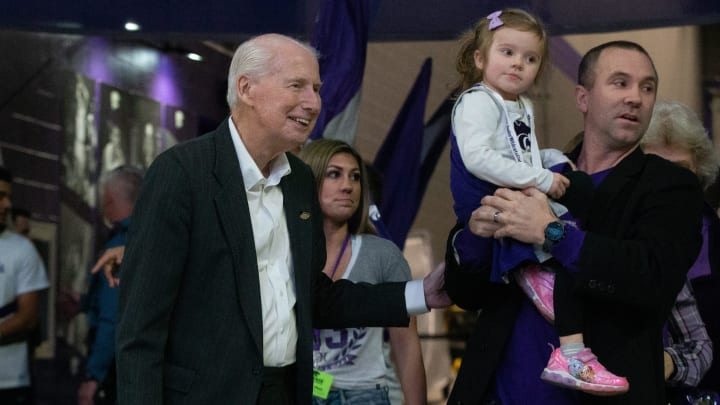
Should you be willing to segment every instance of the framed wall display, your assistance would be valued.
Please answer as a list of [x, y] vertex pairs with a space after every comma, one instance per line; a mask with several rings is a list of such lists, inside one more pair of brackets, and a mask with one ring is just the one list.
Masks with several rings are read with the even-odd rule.
[[97, 115], [95, 103], [95, 82], [78, 73], [69, 73], [65, 92], [64, 127], [65, 149], [62, 159], [63, 173], [62, 180], [64, 185], [73, 192], [90, 207], [95, 207], [97, 195], [96, 185], [97, 167], [96, 149], [98, 145], [97, 122]]
[[100, 121], [99, 125], [100, 143], [100, 159], [101, 175], [117, 167], [129, 163], [130, 147], [129, 135], [132, 118], [132, 110], [131, 95], [125, 91], [103, 84], [100, 87]]
[[151, 99], [139, 96], [131, 96], [130, 103], [132, 117], [130, 127], [130, 164], [136, 167], [147, 169], [161, 150], [162, 146], [161, 133], [160, 129], [161, 125], [161, 121], [160, 116], [161, 112], [160, 103]]
[[165, 130], [164, 149], [171, 147], [176, 144], [200, 135], [198, 127], [198, 120], [196, 115], [189, 111], [173, 106], [166, 106], [164, 114], [164, 124], [163, 126]]

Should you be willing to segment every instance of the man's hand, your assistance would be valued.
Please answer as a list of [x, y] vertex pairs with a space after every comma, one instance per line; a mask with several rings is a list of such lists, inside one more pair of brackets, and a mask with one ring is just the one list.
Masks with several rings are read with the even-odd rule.
[[665, 381], [667, 381], [673, 373], [675, 368], [674, 363], [671, 356], [670, 355], [667, 351], [663, 351], [664, 359], [664, 377]]
[[109, 285], [112, 288], [118, 286], [120, 281], [116, 274], [123, 259], [125, 247], [123, 246], [117, 246], [106, 250], [98, 260], [90, 272], [93, 274], [97, 273], [102, 268]]
[[443, 262], [423, 279], [423, 287], [425, 295], [425, 300], [427, 307], [431, 309], [436, 308], [444, 308], [450, 306], [452, 302], [444, 288], [444, 276], [445, 266]]
[[78, 405], [94, 405], [94, 395], [98, 388], [98, 382], [93, 380], [89, 380], [81, 383], [78, 389]]
[[[491, 207], [490, 211], [486, 209], [479, 213], [483, 218], [484, 227], [479, 227], [486, 233], [490, 229], [487, 225], [488, 221], [494, 221], [499, 227], [492, 235], [496, 238], [510, 237], [523, 242], [541, 244], [545, 241], [544, 231], [548, 223], [557, 220], [548, 203], [547, 196], [535, 188], [529, 188], [522, 191], [516, 191], [502, 188], [497, 190], [493, 196], [487, 196], [482, 199], [481, 203], [483, 207]], [[479, 209], [472, 213], [474, 218]], [[477, 234], [481, 236], [487, 236], [478, 232]], [[471, 224], [471, 231], [475, 232]]]
[[488, 238], [490, 237], [494, 237], [495, 232], [503, 226], [499, 221], [502, 213], [499, 209], [489, 205], [482, 205], [473, 211], [468, 222], [468, 227], [471, 232], [479, 236]]
[[551, 186], [547, 193], [550, 197], [557, 200], [562, 197], [565, 193], [570, 185], [569, 179], [559, 173], [553, 173], [553, 181]]

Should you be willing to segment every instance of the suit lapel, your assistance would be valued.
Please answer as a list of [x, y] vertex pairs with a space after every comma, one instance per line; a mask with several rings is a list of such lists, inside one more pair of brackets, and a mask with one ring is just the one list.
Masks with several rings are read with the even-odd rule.
[[239, 303], [258, 351], [262, 353], [263, 349], [261, 301], [257, 260], [251, 221], [243, 179], [238, 160], [226, 119], [213, 135], [215, 140], [215, 158], [214, 174], [220, 189], [214, 197], [215, 205], [218, 212], [219, 222], [231, 251], [232, 256], [234, 280], [238, 293]]

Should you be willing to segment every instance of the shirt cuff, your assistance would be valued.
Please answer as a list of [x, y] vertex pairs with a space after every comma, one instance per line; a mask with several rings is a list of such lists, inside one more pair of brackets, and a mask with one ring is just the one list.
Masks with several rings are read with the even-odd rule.
[[412, 280], [406, 283], [405, 290], [405, 299], [408, 316], [415, 316], [424, 314], [430, 312], [426, 305], [425, 300], [423, 281], [422, 279], [418, 280]]

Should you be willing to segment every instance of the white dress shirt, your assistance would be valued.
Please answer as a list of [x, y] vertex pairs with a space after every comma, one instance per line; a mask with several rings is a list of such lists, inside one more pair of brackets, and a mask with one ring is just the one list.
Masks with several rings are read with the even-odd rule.
[[247, 196], [255, 244], [259, 274], [263, 329], [263, 357], [265, 366], [278, 367], [294, 363], [296, 356], [297, 332], [294, 308], [296, 299], [289, 238], [283, 206], [283, 195], [279, 185], [281, 178], [292, 172], [287, 158], [283, 153], [272, 162], [270, 175], [265, 178], [243, 143], [231, 119], [229, 124], [233, 142], [239, 161]]
[[[291, 169], [285, 154], [281, 154], [271, 162], [271, 170], [269, 176], [265, 178], [243, 143], [231, 117], [228, 121], [233, 143], [240, 165], [250, 212], [258, 265], [262, 306], [263, 338], [263, 357], [265, 366], [279, 367], [295, 363], [298, 334], [294, 309], [296, 298], [289, 237], [283, 203], [283, 195], [279, 184], [282, 178], [290, 173]], [[405, 290], [406, 305], [409, 317], [428, 312], [424, 297], [423, 280], [407, 282]]]

